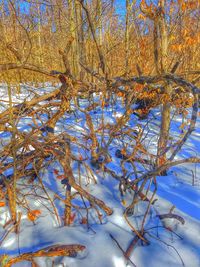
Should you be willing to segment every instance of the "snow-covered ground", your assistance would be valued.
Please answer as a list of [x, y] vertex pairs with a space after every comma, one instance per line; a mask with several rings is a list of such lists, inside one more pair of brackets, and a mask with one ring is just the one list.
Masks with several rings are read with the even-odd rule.
[[[113, 209], [113, 213], [110, 217], [102, 213], [102, 224], [97, 218], [95, 210], [89, 211], [89, 225], [81, 224], [81, 220], [85, 213], [85, 209], [74, 210], [75, 217], [71, 227], [63, 226], [49, 210], [53, 207], [46, 199], [32, 196], [31, 192], [39, 196], [44, 195], [42, 189], [34, 181], [34, 186], [28, 185], [25, 179], [18, 181], [18, 185], [23, 192], [31, 193], [27, 199], [32, 210], [40, 210], [41, 214], [34, 224], [28, 219], [25, 211], [20, 206], [19, 210], [23, 213], [20, 226], [20, 234], [10, 232], [4, 240], [6, 230], [2, 227], [9, 217], [7, 207], [0, 207], [0, 255], [6, 254], [12, 256], [27, 252], [35, 251], [54, 244], [81, 244], [86, 246], [86, 250], [82, 252], [76, 257], [56, 257], [52, 266], [52, 258], [38, 258], [34, 260], [42, 267], [58, 266], [73, 267], [117, 267], [134, 266], [131, 262], [125, 259], [122, 250], [126, 251], [130, 243], [134, 239], [134, 234], [123, 216], [125, 209], [134, 196], [128, 191], [122, 202], [119, 190], [119, 182], [109, 175], [91, 167], [95, 176], [88, 181], [86, 167], [80, 166], [81, 184], [88, 192], [102, 200]], [[138, 267], [177, 267], [181, 266], [200, 267], [200, 164], [185, 164], [170, 169], [167, 176], [157, 177], [158, 187], [155, 197], [157, 200], [150, 210], [145, 226], [146, 236], [150, 243], [147, 247], [139, 241], [130, 256], [131, 261]], [[79, 110], [66, 115], [56, 124], [56, 135], [64, 131], [69, 134], [77, 137], [81, 143], [85, 140], [83, 134], [87, 134], [88, 130], [84, 115]], [[55, 193], [64, 199], [65, 193], [65, 188], [55, 176], [54, 170], [63, 171], [57, 161], [51, 163], [39, 173], [52, 199]], [[114, 108], [108, 105], [102, 114], [101, 108], [97, 107], [95, 111], [89, 111], [97, 130], [100, 127], [103, 119], [104, 124], [115, 125], [116, 119], [123, 115], [124, 109], [119, 98]], [[149, 122], [144, 133], [148, 133], [145, 142], [150, 152], [155, 152], [160, 120], [160, 113], [158, 109], [151, 112]], [[182, 158], [192, 156], [200, 156], [200, 118], [198, 118], [196, 128], [177, 157]], [[130, 140], [122, 140], [118, 137], [110, 144], [109, 151], [113, 161], [106, 165], [118, 174], [123, 174], [119, 159], [115, 157], [115, 150], [121, 148], [124, 143], [131, 146]], [[148, 202], [141, 201], [137, 204], [134, 215], [128, 218], [135, 228], [139, 230]], [[157, 214], [168, 214], [173, 205], [175, 206], [173, 212], [186, 220], [184, 225], [173, 219], [159, 220]], [[18, 130], [29, 132], [33, 123], [31, 118], [26, 117], [18, 121]], [[33, 92], [27, 93], [27, 87], [25, 87], [20, 95], [12, 95], [12, 101], [18, 103], [33, 97]], [[175, 116], [172, 125], [171, 137], [175, 138], [180, 134], [181, 116]], [[142, 126], [146, 124], [145, 120], [140, 122], [136, 116], [131, 115], [131, 119], [126, 126], [137, 127], [138, 123]], [[57, 197], [54, 202], [60, 218], [63, 216], [64, 205]], [[10, 133], [0, 132], [1, 148], [10, 141]], [[5, 88], [0, 89], [0, 100], [9, 101]], [[47, 89], [31, 89], [40, 95], [54, 89], [47, 86]], [[73, 168], [75, 177], [79, 180], [78, 164], [74, 161]], [[20, 262], [14, 266], [23, 267], [32, 266], [29, 262]], [[7, 102], [0, 101], [0, 111], [5, 110], [8, 106]], [[83, 209], [83, 202], [77, 197], [73, 202]], [[174, 228], [174, 233], [164, 228], [164, 224], [171, 224]], [[75, 155], [83, 151], [74, 146], [72, 151]], [[85, 99], [80, 101], [83, 107], [89, 105]], [[131, 172], [131, 165], [126, 162], [126, 169]], [[43, 115], [44, 122], [47, 118]], [[100, 100], [96, 95], [96, 101]], [[95, 178], [97, 184], [93, 183]], [[122, 249], [117, 245], [116, 240]], [[83, 156], [91, 156], [87, 154]], [[153, 193], [149, 192], [149, 196]]]

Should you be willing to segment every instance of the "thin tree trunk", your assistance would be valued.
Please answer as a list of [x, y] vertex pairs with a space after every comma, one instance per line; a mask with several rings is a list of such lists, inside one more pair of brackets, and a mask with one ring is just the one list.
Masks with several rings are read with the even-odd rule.
[[82, 68], [81, 70], [80, 68], [79, 61], [86, 65], [85, 47], [84, 44], [84, 31], [83, 27], [84, 25], [83, 18], [83, 14], [81, 5], [79, 1], [77, 0], [75, 0], [75, 7], [76, 23], [77, 27], [76, 28], [76, 36], [77, 48], [78, 64], [79, 76], [80, 80], [83, 80], [85, 75], [85, 73]]
[[130, 9], [130, 1], [128, 0], [126, 0], [126, 19], [125, 36], [125, 75], [126, 77], [128, 73], [129, 59], [129, 53], [130, 49], [129, 40], [130, 39], [129, 36], [129, 25]]
[[75, 0], [69, 0], [68, 3], [69, 7], [69, 11], [70, 27], [69, 25], [70, 30], [70, 34], [73, 38], [75, 41], [73, 42], [71, 50], [72, 54], [72, 62], [73, 70], [72, 72], [75, 77], [78, 77], [79, 75], [80, 70], [79, 61], [78, 47], [78, 43], [76, 31], [77, 26], [76, 23], [75, 5]]
[[[167, 156], [165, 150], [166, 150], [169, 137], [170, 122], [170, 118], [171, 106], [169, 102], [163, 104], [161, 115], [161, 123], [160, 134], [158, 144], [158, 150], [157, 154], [158, 158], [157, 161], [157, 165], [160, 166], [163, 164], [165, 164], [167, 160]], [[161, 0], [160, 2], [161, 12], [158, 23], [160, 34], [160, 56], [161, 72], [164, 73], [167, 71], [167, 61], [168, 45], [168, 41], [167, 24], [166, 22], [164, 10], [165, 6], [165, 0]], [[170, 96], [171, 92], [172, 89], [170, 84], [166, 84], [164, 91], [164, 93]]]

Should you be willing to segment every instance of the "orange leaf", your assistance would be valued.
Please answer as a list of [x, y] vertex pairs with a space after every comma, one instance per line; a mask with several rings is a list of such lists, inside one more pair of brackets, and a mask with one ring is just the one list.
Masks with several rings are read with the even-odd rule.
[[83, 217], [81, 221], [81, 224], [87, 224], [87, 218], [85, 217]]
[[186, 3], [182, 3], [181, 7], [183, 12], [184, 11], [185, 11], [187, 7]]
[[158, 159], [159, 166], [161, 166], [165, 164], [166, 162], [165, 156], [164, 158], [163, 156]]
[[142, 14], [139, 14], [138, 17], [139, 19], [144, 20], [147, 18]]
[[135, 91], [137, 92], [141, 92], [144, 88], [145, 86], [141, 84], [137, 84], [134, 88]]
[[28, 219], [33, 222], [34, 221], [37, 219], [37, 216], [33, 215], [30, 211], [27, 215]]
[[59, 170], [55, 169], [53, 169], [54, 174], [57, 175], [59, 174]]
[[29, 220], [33, 222], [33, 220], [34, 222], [37, 218], [41, 213], [41, 211], [39, 210], [32, 210], [28, 212], [27, 216]]
[[36, 216], [39, 216], [41, 213], [41, 211], [39, 210], [33, 210], [30, 212]]
[[130, 109], [127, 110], [127, 115], [130, 115], [134, 112]]
[[120, 91], [117, 93], [118, 98], [119, 97], [123, 97], [124, 95], [124, 93]]
[[122, 156], [123, 155], [126, 155], [126, 149], [124, 147], [121, 151]]
[[5, 202], [0, 202], [0, 207], [4, 207], [5, 206]]
[[65, 175], [58, 175], [56, 178], [60, 180], [62, 180], [66, 178]]
[[172, 45], [171, 46], [171, 47], [173, 51], [178, 51], [179, 53], [182, 49], [183, 48], [181, 44], [174, 44]]

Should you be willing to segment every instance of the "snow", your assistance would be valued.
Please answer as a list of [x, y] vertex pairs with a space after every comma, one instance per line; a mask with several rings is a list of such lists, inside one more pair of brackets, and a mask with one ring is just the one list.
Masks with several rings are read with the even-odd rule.
[[[112, 237], [120, 244], [121, 248], [125, 251], [134, 237], [134, 234], [123, 216], [125, 209], [132, 200], [133, 196], [129, 191], [124, 197], [124, 204], [118, 188], [119, 182], [109, 175], [93, 168], [94, 178], [90, 177], [82, 164], [80, 168], [81, 176], [81, 183], [84, 189], [105, 202], [113, 211], [112, 216], [106, 216], [101, 210], [102, 222], [101, 224], [94, 209], [90, 209], [89, 216], [89, 226], [80, 223], [82, 216], [86, 216], [84, 208], [77, 211], [73, 224], [69, 227], [62, 225], [61, 221], [64, 205], [58, 198], [53, 201], [58, 212], [60, 220], [58, 221], [53, 213], [48, 210], [53, 208], [46, 198], [35, 198], [34, 194], [46, 197], [42, 189], [34, 181], [36, 190], [24, 180], [17, 181], [23, 193], [30, 193], [27, 200], [31, 209], [39, 209], [41, 214], [34, 224], [27, 219], [26, 212], [21, 206], [17, 209], [22, 212], [19, 236], [11, 231], [3, 241], [6, 230], [2, 227], [9, 218], [7, 207], [0, 207], [0, 255], [6, 254], [11, 256], [15, 256], [26, 252], [35, 251], [54, 244], [81, 244], [86, 246], [86, 250], [80, 253], [76, 257], [36, 258], [35, 262], [40, 266], [48, 267], [52, 266], [79, 267], [118, 267], [133, 266], [130, 261], [126, 260], [121, 250]], [[150, 210], [145, 225], [146, 232], [145, 237], [150, 241], [150, 245], [145, 246], [139, 241], [130, 256], [130, 260], [138, 267], [166, 267], [170, 266], [177, 267], [181, 266], [192, 267], [200, 267], [200, 164], [188, 164], [171, 168], [167, 176], [157, 177], [158, 188], [155, 196], [157, 200]], [[76, 114], [66, 114], [57, 124], [55, 130], [57, 135], [64, 131], [71, 135], [76, 136], [81, 145], [85, 142], [84, 135], [88, 135], [88, 129], [85, 119], [85, 115], [79, 111], [75, 111]], [[62, 169], [56, 161], [51, 163], [47, 163], [47, 167], [40, 172], [40, 176], [52, 200], [55, 194], [64, 199], [65, 193], [65, 188], [55, 176], [52, 170], [57, 169], [62, 175]], [[144, 132], [147, 136], [145, 142], [149, 152], [156, 154], [156, 143], [158, 139], [158, 131], [160, 123], [160, 113], [158, 108], [152, 112], [150, 120]], [[182, 149], [177, 158], [183, 158], [191, 156], [200, 156], [200, 118], [198, 118], [196, 129]], [[122, 148], [124, 144], [132, 146], [129, 139], [122, 140], [120, 136], [110, 144], [109, 150], [113, 161], [105, 165], [120, 175], [123, 174], [119, 159], [115, 157], [116, 148]], [[103, 115], [105, 124], [115, 125], [117, 119], [123, 116], [124, 110], [119, 99], [115, 109], [107, 107]], [[146, 201], [141, 201], [136, 205], [135, 214], [128, 218], [136, 230], [140, 228], [142, 219], [148, 205]], [[157, 214], [168, 214], [173, 205], [175, 206], [174, 213], [181, 216], [185, 221], [184, 225], [172, 219], [159, 220]], [[19, 120], [18, 129], [26, 132], [30, 131], [34, 124], [31, 118], [25, 117]], [[19, 103], [30, 98], [34, 95], [28, 91], [25, 85], [20, 95], [13, 94], [12, 101]], [[173, 119], [171, 135], [176, 139], [180, 133], [181, 118], [177, 115]], [[92, 110], [90, 114], [95, 122], [95, 130], [102, 125], [102, 110], [97, 106], [95, 114]], [[11, 137], [9, 133], [1, 132], [0, 137], [0, 145], [2, 149], [8, 143]], [[85, 151], [80, 147], [73, 145], [74, 156], [82, 153], [83, 157], [90, 157], [89, 152]], [[53, 87], [39, 88], [30, 87], [37, 93], [41, 94], [52, 91]], [[138, 129], [137, 118], [133, 114], [128, 124], [134, 129]], [[2, 86], [0, 90], [0, 99], [8, 100], [6, 88]], [[74, 162], [72, 166], [74, 171], [74, 176], [79, 180], [78, 165]], [[13, 266], [20, 267], [31, 266], [30, 262], [21, 262]], [[72, 203], [83, 207], [82, 200], [78, 197]], [[0, 111], [5, 110], [8, 106], [7, 102], [0, 104]], [[174, 233], [167, 230], [163, 226], [173, 227]], [[83, 105], [87, 106], [87, 100], [79, 100]], [[126, 163], [127, 170], [132, 171], [131, 165]], [[139, 121], [140, 126], [145, 126], [146, 121]], [[148, 195], [152, 196], [153, 186], [151, 186], [151, 190]], [[99, 101], [99, 96], [95, 96], [95, 101]], [[35, 148], [29, 146], [30, 151]], [[42, 123], [37, 120], [38, 126]], [[106, 133], [104, 139], [108, 140]], [[42, 119], [47, 119], [43, 114]], [[90, 206], [86, 200], [85, 204]], [[98, 182], [95, 185], [94, 179]], [[51, 264], [54, 259], [54, 265]]]

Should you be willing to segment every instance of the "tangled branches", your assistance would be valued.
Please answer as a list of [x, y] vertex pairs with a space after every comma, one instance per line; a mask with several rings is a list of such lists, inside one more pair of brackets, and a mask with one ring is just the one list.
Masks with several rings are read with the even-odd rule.
[[[6, 133], [10, 132], [11, 138], [7, 144], [2, 145], [0, 156], [1, 160], [0, 165], [1, 170], [0, 183], [1, 203], [7, 203], [10, 213], [10, 219], [5, 223], [4, 228], [13, 223], [16, 234], [18, 233], [22, 213], [26, 211], [30, 220], [35, 221], [40, 214], [37, 210], [32, 210], [28, 203], [29, 194], [19, 186], [23, 180], [28, 184], [41, 189], [50, 205], [59, 224], [70, 226], [74, 219], [74, 210], [84, 210], [86, 215], [82, 215], [82, 222], [89, 225], [88, 215], [91, 210], [95, 211], [100, 223], [102, 223], [103, 214], [110, 215], [114, 212], [110, 205], [89, 192], [81, 180], [81, 169], [86, 173], [89, 183], [98, 181], [94, 178], [98, 173], [107, 174], [119, 182], [119, 191], [122, 198], [129, 191], [133, 192], [133, 199], [124, 212], [124, 218], [138, 239], [132, 243], [136, 244], [139, 239], [145, 243], [149, 243], [145, 236], [145, 224], [150, 208], [154, 204], [157, 186], [156, 177], [173, 166], [185, 163], [199, 163], [200, 159], [194, 157], [178, 160], [174, 159], [194, 129], [197, 117], [199, 89], [193, 84], [174, 74], [167, 74], [151, 77], [116, 78], [109, 80], [101, 79], [102, 87], [107, 86], [106, 91], [99, 95], [100, 87], [78, 81], [69, 75], [54, 71], [48, 74], [59, 78], [62, 87], [47, 94], [37, 96], [4, 110], [0, 115], [0, 126], [1, 132]], [[179, 140], [173, 143], [169, 142], [165, 152], [170, 152], [169, 158], [160, 166], [156, 165], [157, 155], [148, 149], [145, 143], [149, 125], [152, 119], [147, 116], [147, 122], [143, 126], [134, 115], [137, 110], [138, 95], [135, 89], [138, 85], [142, 85], [140, 94], [147, 94], [158, 87], [162, 88], [162, 82], [170, 82], [192, 94], [192, 109], [191, 118], [187, 129]], [[65, 196], [61, 197], [55, 191], [53, 199], [40, 174], [56, 161], [59, 166], [59, 170], [54, 168], [54, 175], [61, 183], [65, 191]], [[114, 125], [105, 122], [104, 113], [109, 105], [114, 111], [116, 103], [124, 97], [118, 93], [125, 92], [124, 111], [120, 118], [116, 118]], [[128, 218], [134, 214], [134, 209], [139, 201], [147, 201], [148, 205], [140, 229], [136, 229]], [[84, 119], [85, 125], [81, 132], [74, 129], [70, 129], [72, 125], [58, 132], [56, 128], [62, 120], [66, 120], [66, 115], [77, 120], [78, 116]], [[121, 176], [108, 166], [114, 157], [118, 159], [122, 173]], [[20, 129], [19, 124], [26, 118], [31, 119], [32, 123], [28, 132]], [[54, 202], [58, 198], [64, 205], [63, 216], [61, 220]], [[97, 124], [97, 118], [91, 115], [99, 106], [101, 110], [101, 118]], [[33, 253], [31, 256], [27, 255], [21, 256], [20, 260], [25, 258], [29, 260], [38, 255]], [[149, 98], [149, 109], [162, 103], [152, 103]], [[81, 199], [83, 207], [76, 205], [76, 199]], [[80, 96], [87, 94], [85, 100], [80, 102]], [[154, 186], [153, 194], [149, 194], [152, 182]], [[73, 169], [74, 163], [78, 167], [79, 179], [77, 179], [77, 168]], [[128, 162], [131, 166], [131, 172], [125, 167]], [[110, 152], [110, 148], [115, 148], [115, 156]], [[134, 127], [129, 121], [134, 118]], [[38, 194], [34, 188], [34, 195], [38, 197]], [[11, 174], [7, 176], [8, 170], [12, 170]], [[159, 219], [163, 220], [163, 215], [160, 215]], [[120, 145], [117, 149], [116, 140]], [[127, 253], [127, 258], [130, 254], [130, 249]], [[66, 127], [64, 122], [62, 127]], [[26, 68], [28, 66], [19, 66]]]

